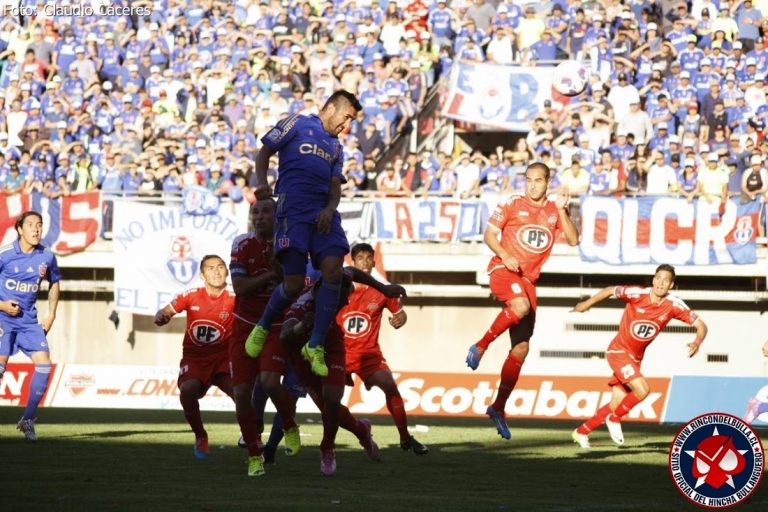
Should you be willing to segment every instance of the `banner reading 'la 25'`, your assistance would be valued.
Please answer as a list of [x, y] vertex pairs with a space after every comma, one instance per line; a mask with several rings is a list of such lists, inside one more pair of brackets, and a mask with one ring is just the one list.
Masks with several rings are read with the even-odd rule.
[[680, 265], [746, 264], [756, 262], [756, 243], [760, 204], [757, 200], [746, 204], [728, 200], [724, 213], [720, 216], [718, 203], [710, 203], [700, 200], [689, 203], [685, 199], [661, 197], [617, 198], [586, 196], [581, 199], [581, 242], [579, 246], [582, 259], [586, 261], [599, 261], [611, 264], [629, 264], [666, 263]]

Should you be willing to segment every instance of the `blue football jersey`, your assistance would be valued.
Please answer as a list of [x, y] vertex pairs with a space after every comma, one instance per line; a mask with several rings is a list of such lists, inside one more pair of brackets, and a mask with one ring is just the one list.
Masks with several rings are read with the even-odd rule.
[[306, 116], [295, 114], [282, 120], [261, 139], [263, 143], [279, 154], [278, 179], [275, 192], [286, 200], [279, 200], [277, 216], [288, 216], [314, 212], [326, 206], [332, 176], [336, 176], [343, 184], [346, 180], [342, 174], [343, 154], [342, 147], [337, 137], [330, 135], [324, 129], [320, 119], [317, 115]]
[[13, 317], [5, 313], [0, 313], [0, 319], [5, 322], [29, 324], [37, 322], [36, 302], [40, 283], [44, 278], [52, 284], [60, 281], [61, 275], [55, 256], [49, 249], [39, 245], [29, 254], [21, 252], [18, 239], [12, 243], [0, 248], [0, 301], [13, 300], [19, 304], [21, 312], [18, 316]]

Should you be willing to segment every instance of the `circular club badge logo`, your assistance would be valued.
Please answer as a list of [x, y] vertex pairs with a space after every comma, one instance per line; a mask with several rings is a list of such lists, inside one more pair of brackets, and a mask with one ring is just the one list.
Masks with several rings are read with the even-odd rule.
[[710, 413], [695, 418], [683, 427], [674, 439], [669, 451], [669, 467], [674, 484], [687, 499], [700, 507], [710, 509], [724, 509], [732, 507], [749, 497], [757, 488], [761, 479], [764, 463], [764, 451], [760, 439], [750, 426], [737, 417], [723, 413]]

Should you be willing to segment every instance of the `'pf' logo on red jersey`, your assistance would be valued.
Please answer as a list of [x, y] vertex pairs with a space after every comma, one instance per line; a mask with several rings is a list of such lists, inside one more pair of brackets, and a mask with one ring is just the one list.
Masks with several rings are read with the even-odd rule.
[[195, 343], [199, 345], [209, 345], [217, 343], [221, 340], [224, 330], [223, 326], [209, 320], [197, 320], [190, 325], [189, 330], [190, 336]]
[[534, 224], [526, 225], [520, 228], [517, 233], [517, 239], [521, 246], [531, 252], [538, 253], [544, 252], [550, 248], [553, 242], [553, 237], [551, 231], [545, 227]]
[[366, 333], [370, 328], [371, 320], [369, 315], [359, 312], [351, 312], [344, 316], [342, 320], [342, 326], [345, 333], [346, 334], [351, 337], [356, 337]]
[[658, 326], [653, 322], [642, 320], [632, 322], [630, 329], [631, 335], [638, 340], [643, 341], [651, 339], [655, 337], [659, 330]]
[[747, 424], [737, 417], [722, 413], [710, 413], [696, 418], [683, 427], [672, 442], [669, 454], [669, 465], [673, 481], [680, 492], [693, 503], [704, 508], [715, 509], [725, 509], [736, 505], [749, 497], [757, 488], [762, 476], [764, 461], [764, 450], [759, 438]]

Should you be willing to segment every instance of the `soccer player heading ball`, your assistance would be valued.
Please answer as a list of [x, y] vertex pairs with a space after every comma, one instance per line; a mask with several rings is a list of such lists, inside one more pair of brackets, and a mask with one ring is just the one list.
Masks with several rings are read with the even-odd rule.
[[[35, 370], [30, 383], [29, 397], [23, 416], [16, 426], [29, 441], [36, 441], [35, 414], [39, 404], [48, 387], [51, 369], [51, 361], [46, 336], [55, 320], [60, 291], [59, 283], [61, 276], [55, 255], [41, 244], [43, 226], [41, 214], [33, 211], [28, 211], [19, 216], [15, 223], [18, 239], [13, 243], [0, 248], [0, 381], [3, 377], [9, 357], [21, 350], [33, 360]], [[44, 278], [51, 284], [48, 293], [49, 308], [48, 315], [42, 325], [38, 323], [36, 303], [40, 283]]]
[[484, 241], [495, 254], [486, 269], [490, 275], [490, 287], [493, 295], [505, 305], [488, 330], [478, 342], [470, 347], [466, 360], [467, 365], [473, 370], [477, 368], [484, 353], [495, 339], [505, 331], [509, 331], [512, 347], [502, 367], [500, 384], [495, 401], [486, 411], [495, 424], [499, 435], [506, 440], [512, 437], [504, 419], [504, 407], [516, 383], [529, 349], [529, 341], [533, 333], [537, 300], [535, 285], [543, 265], [550, 255], [557, 234], [562, 230], [569, 245], [574, 246], [579, 243], [579, 233], [568, 213], [569, 195], [564, 193], [553, 202], [546, 197], [550, 178], [550, 170], [547, 165], [538, 162], [529, 165], [525, 172], [526, 184], [524, 197], [510, 197], [497, 205], [490, 219], [484, 235]]
[[657, 268], [650, 288], [627, 286], [606, 287], [588, 300], [578, 303], [573, 310], [577, 312], [584, 312], [605, 298], [614, 297], [627, 302], [620, 324], [618, 333], [606, 350], [606, 359], [613, 372], [613, 376], [609, 382], [612, 392], [611, 402], [600, 408], [595, 415], [572, 432], [572, 439], [583, 448], [590, 448], [588, 434], [604, 422], [614, 443], [621, 446], [624, 442], [621, 420], [635, 406], [648, 396], [650, 389], [647, 381], [640, 371], [640, 366], [647, 347], [673, 318], [694, 326], [697, 336], [688, 346], [688, 355], [693, 358], [708, 333], [707, 325], [680, 299], [669, 294], [675, 279], [675, 268], [664, 263]]
[[323, 279], [316, 297], [314, 326], [309, 340], [302, 350], [302, 356], [310, 362], [314, 373], [323, 377], [329, 373], [324, 358], [324, 339], [330, 325], [334, 322], [339, 300], [343, 258], [350, 249], [337, 210], [341, 195], [341, 184], [346, 181], [342, 173], [343, 154], [338, 135], [348, 128], [355, 115], [362, 107], [354, 95], [342, 89], [332, 94], [317, 116], [292, 115], [281, 121], [262, 138], [263, 146], [256, 158], [257, 199], [270, 197], [272, 193], [266, 177], [270, 156], [279, 153], [278, 178], [276, 189], [278, 197], [276, 212], [275, 255], [283, 268], [284, 280], [274, 290], [262, 316], [247, 339], [245, 352], [252, 357], [258, 357], [274, 320], [287, 308], [300, 293], [304, 285], [308, 254], [312, 259], [313, 266], [321, 270]]

